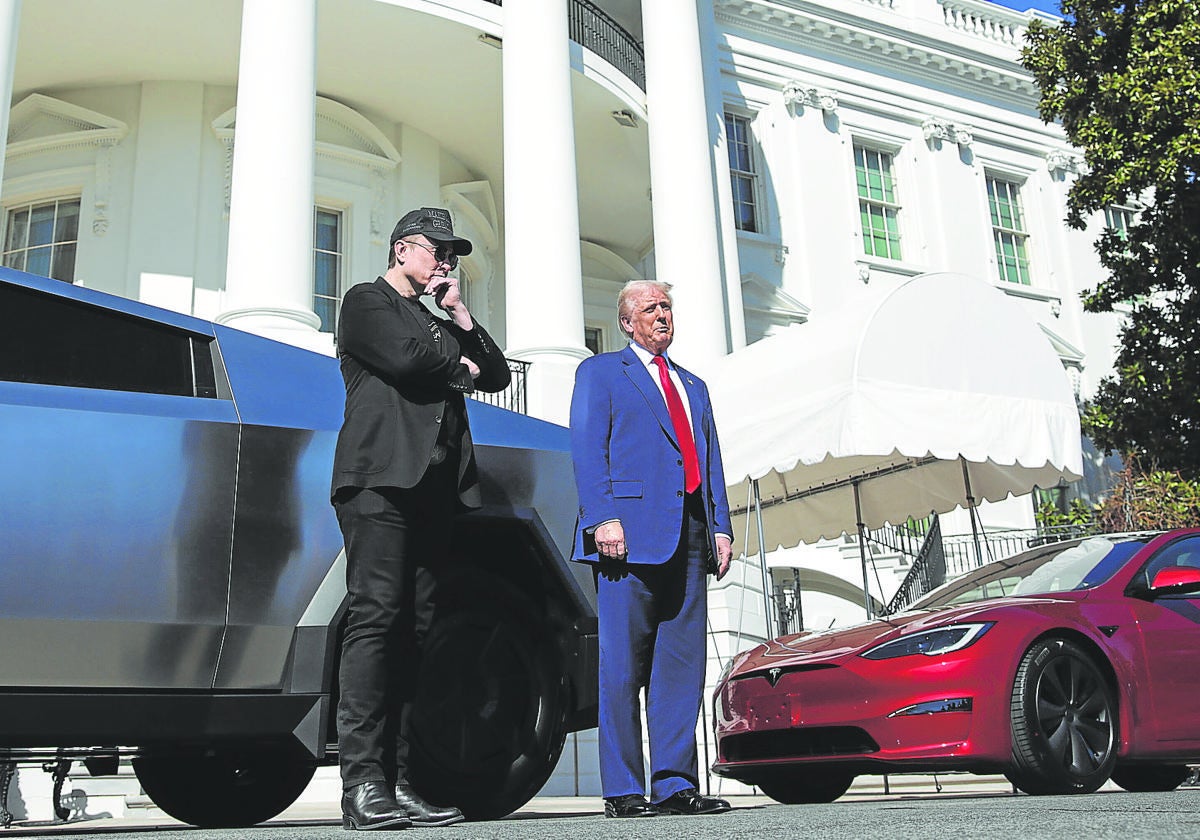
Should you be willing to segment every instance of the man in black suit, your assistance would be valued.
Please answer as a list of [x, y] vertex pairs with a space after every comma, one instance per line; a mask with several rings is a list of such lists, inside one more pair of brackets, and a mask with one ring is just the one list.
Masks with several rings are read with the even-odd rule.
[[[391, 235], [388, 271], [372, 283], [353, 286], [344, 297], [339, 320], [338, 350], [347, 392], [345, 415], [334, 458], [332, 498], [345, 541], [349, 606], [340, 664], [340, 699], [337, 716], [343, 796], [343, 826], [348, 829], [396, 829], [410, 825], [448, 825], [464, 819], [459, 809], [427, 804], [408, 784], [408, 720], [420, 665], [420, 649], [432, 617], [438, 564], [447, 554], [455, 511], [480, 505], [477, 472], [463, 395], [478, 390], [493, 392], [509, 387], [510, 377], [506, 359], [483, 328], [475, 322], [462, 299], [458, 279], [448, 274], [473, 247], [469, 240], [454, 235], [449, 212], [440, 208], [419, 208], [402, 216]], [[428, 294], [446, 317], [435, 317], [418, 300]]]

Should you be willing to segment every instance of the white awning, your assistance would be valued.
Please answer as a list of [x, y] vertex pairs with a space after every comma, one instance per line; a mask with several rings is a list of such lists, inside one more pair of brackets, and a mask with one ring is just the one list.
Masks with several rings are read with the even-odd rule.
[[[991, 285], [959, 273], [919, 275], [882, 295], [867, 296], [740, 350], [707, 369], [739, 544], [743, 540], [750, 482], [758, 479], [767, 550], [856, 531], [853, 484], [858, 481], [864, 522], [870, 528], [952, 509], [966, 502], [962, 462], [966, 462], [974, 499], [992, 501], [1080, 477], [1082, 470], [1079, 418], [1070, 383], [1045, 334], [1018, 302]], [[754, 526], [745, 552], [758, 552]]]

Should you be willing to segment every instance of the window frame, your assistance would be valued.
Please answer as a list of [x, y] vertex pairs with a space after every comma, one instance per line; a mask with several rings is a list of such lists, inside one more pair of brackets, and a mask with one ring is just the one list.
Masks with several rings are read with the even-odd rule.
[[[984, 173], [985, 200], [992, 237], [993, 253], [998, 279], [1002, 284], [1027, 288], [1033, 286], [1033, 277], [1030, 242], [1032, 237], [1029, 231], [1029, 215], [1022, 197], [1022, 189], [1028, 185], [1028, 180], [1008, 173], [987, 169]], [[1007, 199], [1005, 206], [1009, 209], [1009, 219], [1014, 225], [1006, 226], [998, 200], [993, 193], [993, 185], [1004, 185]], [[1016, 279], [1012, 279], [1003, 246], [1006, 242], [1011, 242], [1015, 261]]]
[[[323, 322], [319, 331], [336, 335], [341, 302], [345, 291], [346, 263], [346, 222], [348, 213], [345, 207], [329, 202], [318, 201], [313, 204], [313, 270], [312, 293], [314, 314], [321, 315], [317, 305], [318, 301], [328, 301], [332, 307], [332, 322], [326, 330]], [[336, 215], [338, 223], [337, 228], [337, 251], [331, 251], [320, 248], [318, 241], [318, 218], [321, 213]], [[325, 294], [318, 290], [319, 277], [318, 260], [322, 254], [334, 256], [336, 272], [332, 294]]]
[[[903, 228], [901, 218], [902, 205], [898, 199], [899, 190], [896, 175], [898, 150], [856, 136], [851, 143], [854, 178], [861, 240], [860, 249], [864, 256], [873, 260], [903, 261]], [[868, 175], [867, 156], [871, 154], [877, 156], [881, 163], [884, 156], [888, 157], [891, 199], [873, 197], [862, 193], [859, 178], [860, 171]], [[885, 241], [890, 243], [894, 240], [894, 249], [889, 245], [887, 254], [876, 253], [872, 244], [875, 237], [864, 226], [864, 208], [880, 208], [883, 212], [885, 221], [890, 216], [894, 229], [890, 235], [885, 229]], [[863, 152], [863, 167], [859, 163], [859, 152]], [[869, 194], [871, 188], [869, 182], [865, 185]]]
[[[726, 106], [723, 110], [723, 122], [730, 179], [733, 220], [735, 231], [740, 234], [744, 233], [764, 235], [762, 220], [762, 190], [756, 144], [752, 127], [753, 115]], [[750, 166], [748, 170], [734, 167], [734, 147], [745, 148], [745, 161]], [[744, 126], [744, 141], [735, 141], [730, 135], [730, 122]], [[736, 184], [743, 181], [749, 185], [750, 202], [740, 201]], [[742, 227], [740, 207], [748, 205], [750, 210], [750, 227]]]
[[[0, 265], [73, 285], [76, 281], [79, 258], [80, 232], [84, 207], [82, 192], [65, 191], [61, 193], [27, 198], [4, 204], [3, 232], [0, 236]], [[27, 219], [24, 243], [20, 248], [8, 249], [9, 238], [12, 234], [16, 215], [23, 211], [28, 213], [31, 221], [34, 211], [53, 205], [54, 209], [53, 221], [50, 239], [47, 243], [30, 244], [29, 234], [33, 227]], [[60, 207], [65, 204], [75, 204], [75, 230], [73, 239], [61, 240], [57, 239], [61, 217]], [[56, 265], [60, 247], [66, 245], [73, 245], [70, 266], [70, 279], [55, 275]], [[49, 249], [49, 272], [44, 275], [29, 268], [29, 259], [31, 252]], [[19, 253], [22, 257], [20, 265], [10, 265], [10, 257]]]

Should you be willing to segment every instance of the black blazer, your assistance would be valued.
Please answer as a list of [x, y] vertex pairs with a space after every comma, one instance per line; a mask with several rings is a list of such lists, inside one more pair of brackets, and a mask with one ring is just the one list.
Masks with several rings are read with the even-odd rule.
[[[338, 351], [347, 393], [344, 420], [336, 446], [331, 494], [345, 487], [412, 487], [420, 480], [429, 464], [446, 408], [456, 412], [463, 429], [458, 488], [459, 500], [467, 507], [479, 507], [480, 501], [473, 446], [466, 416], [464, 395], [476, 389], [493, 393], [508, 387], [511, 377], [505, 357], [480, 324], [467, 331], [406, 300], [381, 277], [370, 283], [355, 285], [344, 296], [338, 326]], [[480, 367], [480, 376], [473, 381], [466, 366], [458, 360], [465, 355]], [[431, 320], [440, 327], [442, 336], [440, 351], [430, 328]]]

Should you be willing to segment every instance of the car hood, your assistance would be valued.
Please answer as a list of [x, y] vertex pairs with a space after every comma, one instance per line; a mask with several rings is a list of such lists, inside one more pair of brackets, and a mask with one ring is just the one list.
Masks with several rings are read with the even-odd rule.
[[748, 650], [735, 659], [731, 674], [740, 676], [774, 668], [807, 667], [833, 663], [848, 656], [856, 655], [877, 644], [909, 634], [958, 623], [993, 620], [1006, 608], [1035, 606], [1042, 609], [1050, 604], [1063, 603], [1066, 599], [1046, 597], [1009, 597], [974, 603], [909, 612], [848, 627], [782, 636]]

